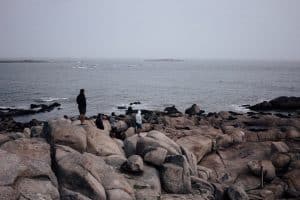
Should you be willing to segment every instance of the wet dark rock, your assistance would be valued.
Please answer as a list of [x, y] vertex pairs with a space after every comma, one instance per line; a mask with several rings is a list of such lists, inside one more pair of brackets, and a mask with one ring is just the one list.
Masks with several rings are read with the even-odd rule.
[[138, 105], [142, 103], [138, 101], [130, 103], [130, 105]]
[[289, 97], [283, 96], [274, 99], [270, 101], [265, 101], [249, 107], [249, 109], [258, 111], [263, 110], [261, 111], [270, 110], [283, 110], [281, 111], [290, 110], [295, 110], [300, 109], [300, 97]]
[[250, 116], [256, 115], [258, 113], [252, 112], [247, 112], [247, 115]]
[[233, 111], [227, 111], [232, 115], [237, 116], [244, 115], [242, 113], [238, 113]]
[[290, 118], [290, 116], [282, 114], [283, 113], [275, 113], [274, 115], [281, 118]]
[[125, 106], [117, 106], [117, 109], [124, 110], [128, 108]]
[[218, 118], [218, 116], [216, 112], [209, 112], [207, 115], [207, 117], [212, 117], [215, 116], [213, 117]]
[[168, 115], [177, 114], [181, 114], [181, 112], [177, 110], [177, 109], [174, 104], [173, 106], [167, 107], [164, 109], [164, 112]]
[[197, 104], [193, 104], [191, 107], [185, 110], [185, 114], [191, 115], [195, 115], [200, 113], [200, 111], [201, 111], [199, 106]]
[[236, 120], [238, 118], [231, 116], [230, 116], [226, 119], [229, 120]]
[[33, 109], [42, 107], [41, 106], [41, 104], [30, 104], [30, 108]]
[[[61, 104], [55, 102], [49, 105], [41, 104], [32, 104], [30, 105], [31, 109], [24, 109], [6, 108], [0, 108], [0, 117], [12, 117], [17, 116], [32, 115], [37, 113], [48, 112], [52, 111], [55, 108], [61, 106]], [[35, 109], [38, 108], [40, 109]]]

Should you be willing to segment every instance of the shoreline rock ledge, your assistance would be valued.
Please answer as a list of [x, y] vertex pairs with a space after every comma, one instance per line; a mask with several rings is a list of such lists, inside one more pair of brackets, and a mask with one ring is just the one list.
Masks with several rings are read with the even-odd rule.
[[80, 120], [60, 119], [52, 120], [25, 128], [23, 132], [0, 131], [0, 199], [11, 200], [23, 199], [70, 200], [151, 200], [155, 199], [166, 200], [200, 200], [229, 199], [233, 200], [244, 199], [300, 199], [300, 114], [292, 113], [288, 118], [270, 113], [239, 113], [222, 111], [217, 113], [202, 114], [198, 106], [194, 105], [186, 114], [170, 113], [166, 112], [148, 113], [149, 117], [145, 117], [140, 135], [135, 134], [132, 122], [135, 118], [135, 113], [117, 117], [118, 123], [124, 124], [123, 129], [118, 130], [118, 134], [123, 136], [122, 140], [111, 136], [117, 134], [111, 134], [112, 129], [108, 120], [104, 120], [104, 130], [97, 129], [94, 119], [85, 120], [85, 125], [80, 125]]
[[278, 97], [269, 101], [264, 101], [260, 103], [250, 106], [245, 106], [248, 108], [255, 111], [288, 111], [295, 110], [293, 111], [300, 110], [300, 97], [292, 97], [280, 96], [282, 97]]

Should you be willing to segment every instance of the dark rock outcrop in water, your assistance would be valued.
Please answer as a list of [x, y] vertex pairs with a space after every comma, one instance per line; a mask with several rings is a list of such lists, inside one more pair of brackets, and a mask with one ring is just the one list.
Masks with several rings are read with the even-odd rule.
[[76, 118], [51, 120], [43, 124], [36, 123], [29, 127], [22, 126], [17, 131], [7, 128], [15, 122], [7, 119], [0, 121], [1, 127], [7, 130], [0, 130], [0, 199], [45, 199], [49, 200], [66, 199], [80, 199], [85, 200], [98, 199], [117, 200], [121, 199], [128, 200], [157, 199], [165, 200], [182, 199], [190, 200], [233, 199], [300, 199], [300, 148], [300, 115], [296, 113], [290, 114], [288, 118], [269, 113], [247, 113], [243, 114], [223, 111], [206, 115], [181, 114], [177, 116], [166, 112], [143, 110], [144, 121], [141, 133], [137, 135], [131, 123], [134, 113], [117, 117], [117, 132], [124, 133], [124, 141], [111, 136], [111, 127], [108, 120], [103, 119], [104, 130], [97, 129], [94, 118], [87, 119], [84, 126]]
[[1, 118], [6, 117], [13, 117], [18, 116], [31, 115], [44, 112], [49, 112], [56, 108], [61, 106], [61, 104], [55, 102], [49, 105], [43, 104], [32, 104], [30, 105], [30, 109], [23, 109], [5, 108], [0, 108], [0, 116]]
[[181, 112], [177, 110], [177, 109], [174, 104], [173, 106], [167, 107], [164, 109], [164, 112], [168, 115], [175, 116], [179, 114], [181, 114]]
[[252, 110], [259, 111], [271, 111], [269, 110], [279, 111], [298, 110], [300, 110], [300, 97], [290, 97], [282, 96], [269, 101], [265, 101], [252, 106], [246, 107]]
[[200, 110], [200, 108], [197, 104], [193, 104], [191, 107], [185, 110], [185, 114], [192, 115], [200, 115], [206, 112], [204, 110]]

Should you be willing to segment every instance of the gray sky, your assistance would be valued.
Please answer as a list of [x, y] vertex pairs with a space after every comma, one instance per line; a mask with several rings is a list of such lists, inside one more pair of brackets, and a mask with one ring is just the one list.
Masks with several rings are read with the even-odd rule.
[[176, 58], [243, 59], [300, 60], [300, 0], [206, 0], [104, 0], [0, 0], [0, 57], [80, 57], [109, 58], [113, 57], [120, 58], [126, 57], [133, 58], [156, 58], [169, 57]]

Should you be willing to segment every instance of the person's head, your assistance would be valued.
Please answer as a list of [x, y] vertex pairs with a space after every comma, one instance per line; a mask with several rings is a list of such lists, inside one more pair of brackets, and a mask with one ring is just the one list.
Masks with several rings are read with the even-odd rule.
[[100, 112], [98, 115], [98, 118], [102, 119], [103, 117], [103, 116]]
[[84, 94], [84, 89], [80, 89], [80, 94]]
[[141, 115], [141, 110], [138, 110], [138, 114]]
[[111, 116], [115, 116], [115, 113], [113, 112], [112, 111]]

